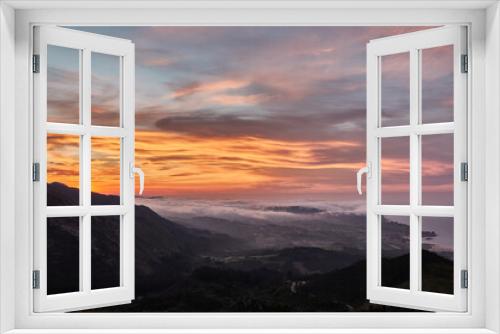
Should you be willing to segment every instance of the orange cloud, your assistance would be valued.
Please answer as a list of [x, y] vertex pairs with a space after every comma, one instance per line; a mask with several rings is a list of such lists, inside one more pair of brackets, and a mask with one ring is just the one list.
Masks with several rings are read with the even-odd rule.
[[79, 136], [73, 135], [69, 135], [49, 134], [47, 137], [47, 183], [58, 182], [63, 183], [69, 186], [78, 188], [80, 180], [79, 175], [79, 152], [80, 140]]
[[[333, 173], [337, 170], [355, 170], [361, 166], [363, 162], [351, 162], [326, 163], [319, 160], [314, 154], [313, 150], [319, 148], [356, 148], [358, 144], [346, 141], [302, 142], [292, 142], [246, 137], [228, 139], [220, 138], [201, 138], [170, 133], [161, 133], [149, 131], [137, 131], [136, 136], [136, 161], [146, 173], [146, 188], [148, 194], [188, 195], [193, 194], [225, 192], [242, 192], [253, 191], [275, 185], [275, 191], [286, 190], [294, 187], [303, 190], [305, 186], [310, 191], [322, 191], [336, 187], [334, 183], [311, 182], [311, 178]], [[310, 179], [306, 180], [300, 174], [307, 174]]]
[[[358, 149], [360, 144], [348, 141], [291, 142], [250, 137], [231, 138], [203, 138], [166, 132], [148, 131], [136, 131], [136, 164], [142, 168], [146, 175], [146, 195], [193, 196], [201, 196], [208, 197], [231, 194], [265, 196], [272, 194], [334, 194], [343, 195], [355, 191], [354, 172], [364, 165], [363, 161], [347, 161], [332, 162], [316, 155], [315, 150], [328, 150], [340, 154], [347, 149]], [[109, 194], [118, 194], [120, 190], [120, 142], [119, 138], [95, 137], [92, 140], [92, 191]], [[49, 157], [48, 172], [48, 182], [61, 182], [73, 187], [79, 187], [79, 165], [78, 161], [79, 143], [79, 136], [51, 135], [48, 144]], [[408, 188], [404, 176], [408, 174], [407, 162], [402, 159], [383, 159], [383, 176], [389, 176], [393, 180], [385, 185], [385, 191], [394, 192], [407, 192]], [[446, 186], [432, 186], [426, 189], [436, 191], [446, 191]]]
[[121, 139], [119, 138], [105, 137], [92, 137], [91, 142], [91, 191], [94, 192], [109, 194], [120, 194], [120, 171]]

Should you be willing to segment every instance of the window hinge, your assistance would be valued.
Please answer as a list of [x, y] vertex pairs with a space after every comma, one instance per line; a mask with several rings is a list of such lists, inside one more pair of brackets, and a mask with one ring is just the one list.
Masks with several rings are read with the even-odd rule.
[[35, 289], [40, 289], [40, 271], [38, 270], [34, 270], [32, 274], [32, 288]]
[[468, 73], [468, 55], [465, 54], [461, 56], [461, 72], [464, 73]]
[[35, 54], [34, 53], [32, 60], [32, 72], [35, 73], [39, 73], [40, 69], [40, 56]]
[[461, 273], [461, 288], [463, 289], [467, 289], [468, 287], [468, 271], [466, 270], [462, 270]]
[[40, 164], [38, 163], [33, 163], [32, 172], [32, 180], [35, 181], [40, 181]]
[[466, 162], [462, 162], [461, 165], [461, 181], [468, 181], [468, 175], [469, 174], [468, 167], [468, 163]]

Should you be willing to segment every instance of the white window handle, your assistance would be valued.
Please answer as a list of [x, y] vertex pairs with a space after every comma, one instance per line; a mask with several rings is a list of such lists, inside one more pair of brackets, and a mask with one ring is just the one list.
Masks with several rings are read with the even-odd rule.
[[134, 166], [133, 163], [130, 163], [130, 178], [134, 179], [135, 174], [137, 174], [139, 175], [139, 179], [140, 185], [139, 195], [142, 195], [144, 190], [144, 172], [139, 168]]
[[367, 174], [367, 178], [369, 178], [371, 175], [371, 167], [369, 162], [366, 166], [362, 168], [357, 171], [357, 190], [360, 195], [362, 195], [362, 176], [363, 174]]

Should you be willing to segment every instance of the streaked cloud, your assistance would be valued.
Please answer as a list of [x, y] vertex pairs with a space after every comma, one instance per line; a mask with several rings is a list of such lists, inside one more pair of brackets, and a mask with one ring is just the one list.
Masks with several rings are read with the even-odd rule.
[[[86, 27], [81, 29], [133, 39], [136, 45], [137, 65], [136, 101], [136, 160], [146, 173], [146, 194], [202, 198], [247, 197], [292, 198], [327, 198], [331, 200], [357, 200], [354, 181], [355, 171], [365, 163], [366, 78], [365, 55], [367, 42], [372, 39], [422, 29], [414, 27], [102, 27]], [[448, 70], [437, 61], [430, 64], [432, 74], [426, 82], [429, 86], [426, 108], [431, 115], [452, 110]], [[395, 196], [408, 191], [408, 164], [406, 148], [398, 147], [383, 161], [385, 174], [391, 180], [385, 188]], [[424, 172], [432, 178], [426, 189], [437, 194], [442, 193], [450, 183], [443, 177], [450, 170], [438, 150], [431, 152]], [[389, 117], [401, 119], [401, 101], [397, 97], [404, 94], [406, 64], [397, 62], [386, 69], [394, 79], [389, 87], [395, 99], [388, 102], [392, 112]], [[95, 74], [101, 96], [94, 98], [95, 118], [104, 122], [112, 117], [111, 102], [116, 95], [108, 85], [109, 78]], [[52, 104], [62, 118], [71, 107], [64, 95], [64, 87], [60, 84]], [[114, 175], [111, 162], [98, 166], [107, 175]], [[98, 187], [102, 191], [116, 191], [116, 186], [106, 185], [107, 176]], [[437, 50], [445, 60], [447, 50]], [[60, 69], [59, 76], [68, 75], [72, 75]], [[104, 141], [100, 148], [107, 155]]]

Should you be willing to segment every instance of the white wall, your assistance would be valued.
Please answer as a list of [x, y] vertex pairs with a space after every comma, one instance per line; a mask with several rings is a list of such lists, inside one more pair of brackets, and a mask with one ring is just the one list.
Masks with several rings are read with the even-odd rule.
[[486, 238], [486, 254], [497, 254], [487, 258], [485, 278], [486, 284], [490, 288], [486, 292], [486, 327], [500, 333], [500, 287], [498, 283], [500, 278], [499, 268], [500, 260], [500, 246], [498, 241], [500, 237], [500, 142], [500, 18], [500, 5], [497, 3], [489, 8], [487, 12], [486, 29], [486, 106], [486, 155], [487, 159], [486, 170], [486, 204], [485, 216], [488, 227]]
[[0, 281], [0, 293], [2, 297], [0, 301], [0, 334], [15, 327], [14, 326], [14, 250], [14, 231], [8, 222], [14, 221], [14, 200], [13, 191], [15, 186], [14, 167], [14, 154], [15, 146], [13, 141], [14, 135], [15, 112], [14, 107], [14, 82], [9, 82], [8, 78], [13, 78], [15, 57], [14, 50], [14, 38], [15, 16], [14, 9], [0, 2], [0, 71], [1, 75], [0, 80], [0, 256], [0, 273], [3, 277]]

